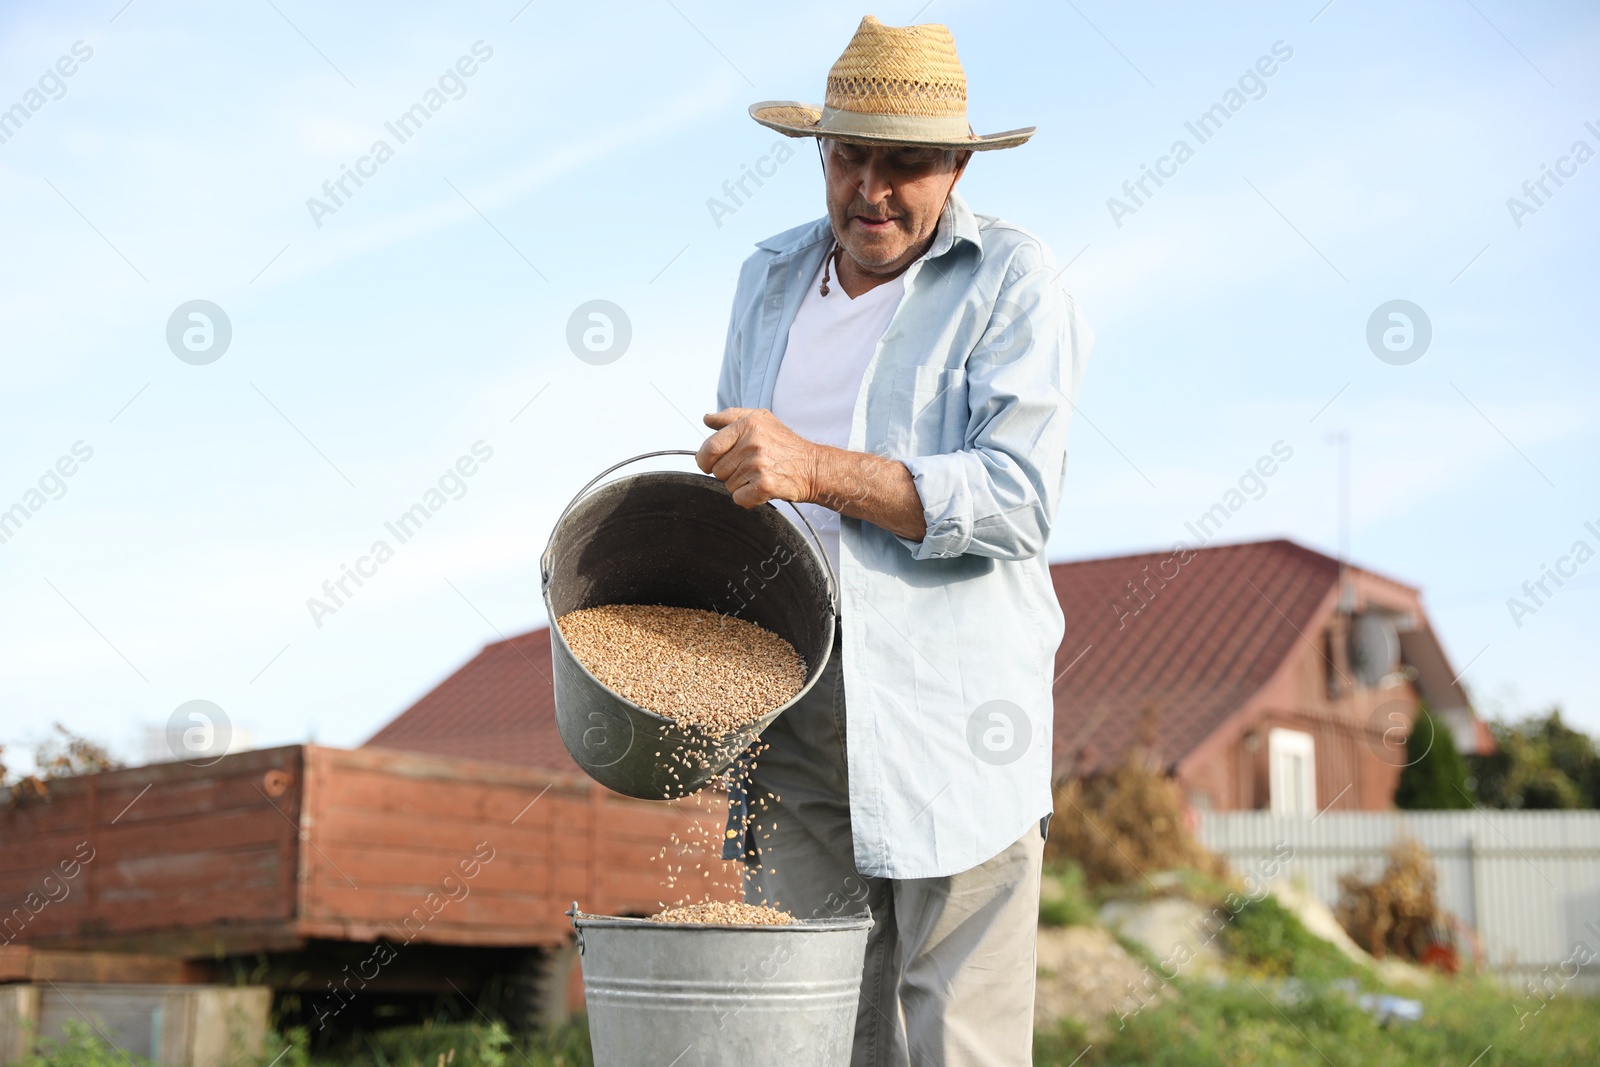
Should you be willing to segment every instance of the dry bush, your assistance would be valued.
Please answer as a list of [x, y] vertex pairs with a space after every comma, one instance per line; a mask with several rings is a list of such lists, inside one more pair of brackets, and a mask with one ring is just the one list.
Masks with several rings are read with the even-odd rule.
[[1420, 961], [1439, 938], [1438, 932], [1447, 925], [1447, 916], [1437, 907], [1437, 874], [1430, 856], [1414, 838], [1403, 838], [1390, 847], [1386, 868], [1375, 881], [1365, 881], [1357, 872], [1339, 876], [1341, 895], [1335, 910], [1339, 922], [1360, 947], [1379, 960], [1391, 954], [1407, 960]]
[[1072, 859], [1082, 866], [1089, 886], [1134, 884], [1153, 872], [1174, 869], [1191, 869], [1220, 878], [1226, 875], [1225, 862], [1199, 845], [1190, 828], [1179, 787], [1142, 748], [1135, 747], [1113, 771], [1086, 779], [1070, 779], [1056, 788], [1046, 859]]

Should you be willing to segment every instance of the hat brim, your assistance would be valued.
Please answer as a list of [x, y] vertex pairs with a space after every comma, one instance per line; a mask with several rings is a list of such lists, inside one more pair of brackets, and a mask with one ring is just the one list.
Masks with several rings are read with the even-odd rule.
[[794, 101], [763, 101], [751, 105], [748, 110], [751, 117], [760, 124], [791, 137], [827, 137], [853, 143], [982, 151], [1015, 147], [1024, 143], [1035, 133], [1037, 127], [1028, 127], [986, 135], [972, 135], [967, 138], [951, 139], [936, 139], [836, 132], [822, 124], [823, 108]]

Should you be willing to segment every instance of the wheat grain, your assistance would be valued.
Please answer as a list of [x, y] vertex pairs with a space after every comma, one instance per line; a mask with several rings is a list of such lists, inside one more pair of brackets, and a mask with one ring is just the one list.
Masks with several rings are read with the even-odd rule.
[[741, 902], [708, 901], [700, 903], [670, 908], [651, 916], [651, 921], [669, 923], [715, 924], [734, 925], [788, 925], [794, 922], [793, 914], [773, 908]]
[[580, 609], [562, 615], [557, 622], [562, 636], [578, 660], [606, 686], [644, 708], [684, 726], [697, 727], [717, 736], [731, 733], [787, 702], [799, 691], [805, 679], [805, 666], [789, 641], [753, 623], [705, 610], [666, 606], [616, 604]]

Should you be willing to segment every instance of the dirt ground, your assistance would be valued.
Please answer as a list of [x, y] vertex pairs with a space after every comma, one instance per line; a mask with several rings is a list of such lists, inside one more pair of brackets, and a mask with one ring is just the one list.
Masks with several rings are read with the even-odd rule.
[[1073, 926], [1039, 928], [1037, 956], [1039, 973], [1035, 1004], [1035, 1027], [1052, 1028], [1061, 1018], [1073, 1018], [1091, 1027], [1091, 1033], [1107, 1025], [1106, 1018], [1138, 1004], [1127, 988], [1142, 978], [1146, 965], [1129, 955], [1108, 931], [1097, 927]]

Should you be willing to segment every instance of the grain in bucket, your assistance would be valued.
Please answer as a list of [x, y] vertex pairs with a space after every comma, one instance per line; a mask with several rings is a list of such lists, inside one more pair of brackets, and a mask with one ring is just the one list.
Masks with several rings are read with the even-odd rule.
[[540, 564], [547, 617], [558, 621], [572, 612], [611, 605], [637, 605], [694, 609], [751, 623], [789, 643], [804, 669], [803, 681], [791, 697], [735, 729], [721, 730], [660, 715], [608, 686], [580, 660], [557, 624], [551, 631], [556, 717], [563, 743], [579, 766], [592, 778], [618, 793], [646, 799], [672, 799], [694, 793], [721, 775], [768, 724], [813, 686], [831, 656], [837, 620], [836, 583], [825, 559], [795, 524], [771, 505], [742, 509], [719, 480], [699, 473], [654, 471], [624, 476], [596, 487], [599, 481], [631, 462], [666, 455], [693, 456], [693, 452], [674, 450], [641, 455], [605, 470], [580, 491], [557, 521]]

